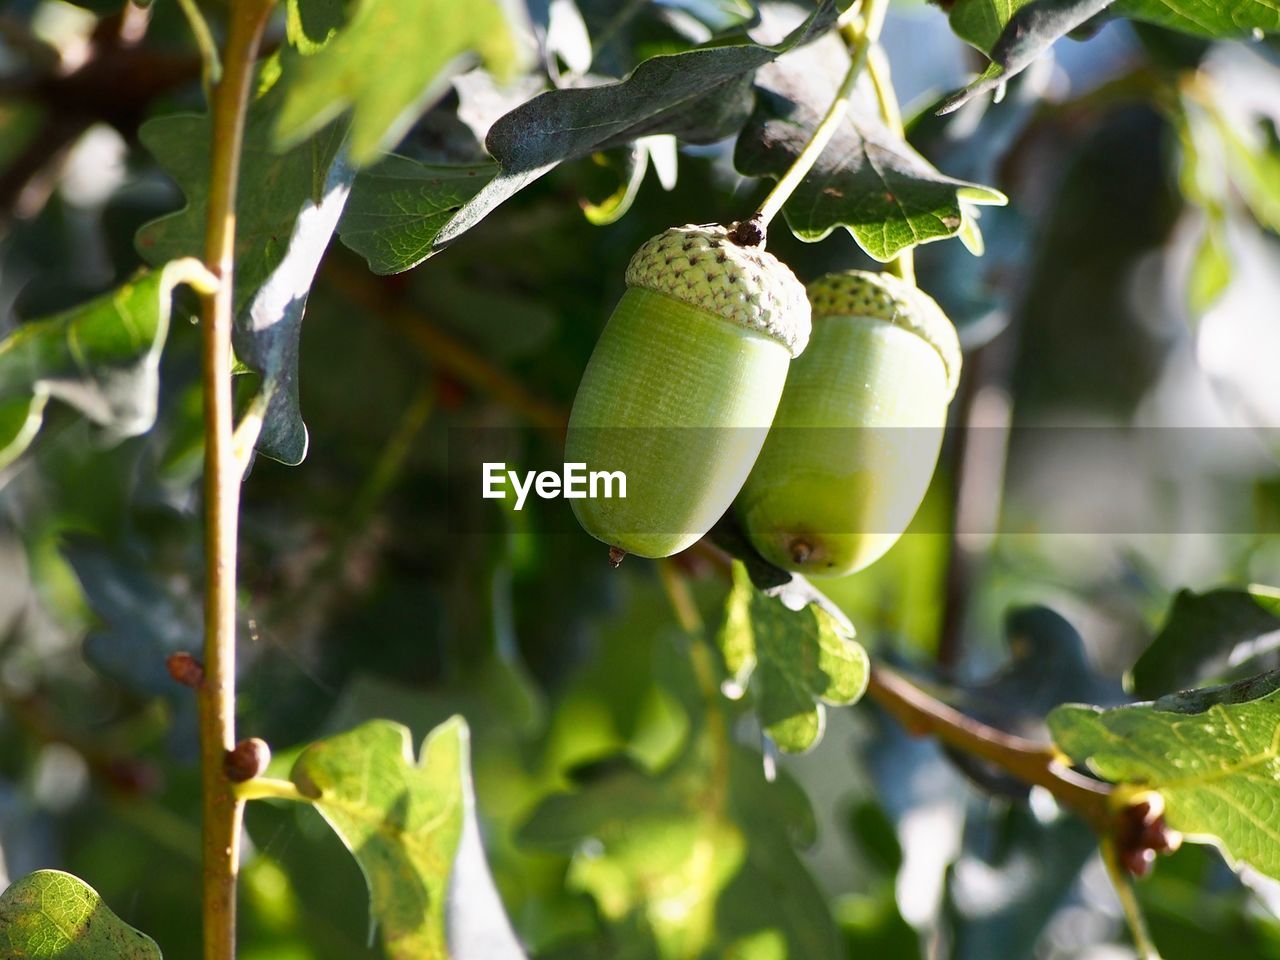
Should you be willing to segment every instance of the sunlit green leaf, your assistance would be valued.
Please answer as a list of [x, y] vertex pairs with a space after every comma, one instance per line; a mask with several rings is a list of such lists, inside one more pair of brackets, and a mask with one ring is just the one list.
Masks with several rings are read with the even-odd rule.
[[0, 402], [0, 471], [12, 463], [33, 441], [42, 424], [44, 409], [48, 399], [47, 394], [37, 393], [27, 397], [14, 397]]
[[641, 141], [637, 141], [622, 159], [619, 165], [619, 182], [616, 191], [597, 203], [583, 202], [583, 211], [587, 220], [594, 225], [602, 226], [617, 222], [630, 210], [637, 196], [648, 165], [648, 152]]
[[805, 751], [821, 740], [824, 724], [824, 704], [848, 704], [857, 701], [865, 690], [869, 666], [866, 653], [835, 617], [814, 603], [795, 611], [755, 589], [742, 563], [734, 563], [734, 583], [718, 639], [733, 682], [739, 690], [752, 689], [761, 724], [784, 751]]
[[1131, 787], [1157, 790], [1164, 798], [1167, 824], [1198, 841], [1219, 843], [1229, 856], [1275, 878], [1280, 878], [1280, 831], [1275, 814], [1280, 807], [1280, 671], [1223, 687], [1168, 695], [1156, 701], [1111, 709], [1074, 705], [1059, 707], [1048, 716], [1054, 741], [1074, 762], [1087, 765], [1105, 779]]
[[0, 469], [9, 464], [26, 449], [38, 433], [46, 399], [52, 397], [70, 405], [117, 437], [135, 436], [150, 429], [155, 420], [158, 390], [158, 363], [168, 332], [173, 288], [182, 283], [210, 290], [216, 281], [195, 259], [180, 259], [145, 274], [100, 297], [52, 317], [23, 324], [0, 343]]
[[290, 778], [326, 819], [359, 863], [369, 888], [373, 914], [389, 956], [398, 960], [505, 960], [523, 957], [491, 884], [475, 824], [469, 762], [469, 731], [463, 719], [456, 717], [436, 728], [427, 738], [418, 761], [413, 758], [408, 728], [380, 719], [306, 747], [294, 765]]
[[[539, 807], [520, 835], [525, 843], [572, 854], [567, 882], [592, 896], [610, 923], [651, 937], [656, 955], [669, 960], [693, 956], [835, 959], [840, 956], [836, 931], [825, 902], [791, 844], [812, 839], [812, 812], [796, 784], [783, 776], [771, 784], [764, 777], [759, 756], [730, 745], [704, 729], [704, 736], [669, 770], [653, 777], [623, 763], [595, 775], [579, 791], [552, 796]], [[639, 946], [643, 938], [633, 931], [628, 939]]]
[[473, 51], [496, 73], [509, 75], [518, 61], [517, 43], [502, 4], [494, 0], [470, 0], [465, 4], [448, 0], [359, 0], [345, 25], [321, 49], [309, 56], [286, 54], [283, 59], [284, 106], [275, 127], [280, 143], [291, 148], [351, 108], [351, 158], [358, 165], [367, 164], [394, 146], [421, 112], [444, 92], [447, 79]]
[[152, 939], [121, 921], [105, 904], [93, 888], [72, 874], [54, 870], [39, 870], [14, 882], [0, 896], [0, 954], [7, 960], [161, 960], [160, 950]]
[[323, 48], [338, 31], [345, 21], [343, 0], [288, 0], [286, 7], [288, 40], [303, 53], [313, 53]]
[[1194, 252], [1187, 282], [1187, 292], [1188, 304], [1193, 315], [1200, 316], [1225, 292], [1231, 281], [1232, 263], [1223, 226], [1220, 222], [1208, 222]]

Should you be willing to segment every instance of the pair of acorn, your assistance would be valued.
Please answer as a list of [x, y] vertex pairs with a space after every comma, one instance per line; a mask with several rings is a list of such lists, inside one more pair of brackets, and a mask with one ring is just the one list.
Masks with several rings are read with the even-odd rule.
[[627, 287], [589, 361], [575, 399], [566, 440], [566, 460], [627, 475], [626, 499], [575, 499], [573, 509], [584, 530], [612, 547], [611, 555], [669, 556], [695, 543], [734, 502], [751, 543], [766, 559], [786, 569], [818, 575], [841, 575], [867, 567], [894, 544], [918, 508], [934, 472], [950, 399], [954, 395], [961, 363], [957, 332], [935, 302], [913, 285], [892, 275], [851, 271], [823, 276], [805, 288], [787, 266], [759, 246], [737, 240], [742, 233], [716, 224], [674, 227], [644, 243], [625, 272]]

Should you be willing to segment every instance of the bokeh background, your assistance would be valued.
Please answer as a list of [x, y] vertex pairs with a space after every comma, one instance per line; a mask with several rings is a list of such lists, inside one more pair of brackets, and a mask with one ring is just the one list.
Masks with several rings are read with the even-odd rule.
[[[957, 321], [968, 355], [943, 461], [914, 529], [872, 570], [827, 585], [871, 650], [950, 688], [971, 712], [1033, 733], [1047, 709], [1062, 700], [1124, 701], [1123, 675], [1156, 632], [1177, 589], [1280, 582], [1280, 240], [1280, 56], [1274, 43], [1203, 43], [1149, 27], [1112, 22], [1084, 42], [1066, 41], [1011, 86], [1000, 105], [977, 104], [942, 122], [927, 110], [981, 66], [934, 6], [896, 2], [884, 38], [915, 145], [947, 173], [997, 186], [1011, 203], [981, 213], [987, 253], [978, 260], [952, 239], [918, 251], [919, 281]], [[296, 469], [259, 458], [244, 486], [239, 730], [271, 742], [281, 772], [301, 744], [377, 715], [404, 721], [418, 738], [455, 711], [471, 722], [478, 807], [495, 878], [515, 927], [537, 958], [698, 956], [697, 910], [670, 901], [661, 915], [602, 861], [589, 817], [547, 798], [589, 787], [619, 757], [654, 772], [676, 753], [692, 722], [670, 679], [678, 631], [651, 564], [632, 560], [611, 571], [597, 542], [529, 512], [469, 523], [449, 489], [449, 437], [489, 429], [511, 461], [558, 457], [559, 425], [636, 246], [671, 224], [737, 220], [763, 191], [732, 171], [730, 143], [679, 151], [660, 144], [668, 184], [650, 169], [625, 217], [597, 227], [583, 211], [618, 190], [625, 157], [617, 153], [564, 165], [414, 272], [381, 280], [335, 241], [311, 297], [302, 339], [301, 390], [312, 442]], [[198, 338], [186, 305], [163, 356], [161, 422], [145, 437], [115, 443], [70, 414], [51, 416], [43, 443], [0, 483], [0, 881], [48, 865], [72, 870], [175, 959], [198, 954], [198, 790], [194, 703], [165, 673], [164, 654], [198, 647], [200, 619]], [[805, 757], [775, 758], [745, 711], [733, 713], [732, 733], [757, 771], [772, 765], [801, 792], [803, 890], [838, 927], [848, 957], [1109, 960], [1133, 955], [1089, 832], [1037, 795], [1015, 800], [976, 787], [931, 743], [911, 740], [868, 705], [830, 711], [825, 740]], [[184, 200], [135, 139], [140, 119], [200, 103], [198, 82], [174, 86], [74, 133], [59, 163], [30, 178], [21, 168], [60, 107], [7, 96], [0, 79], [0, 332], [109, 288], [139, 268], [134, 231]], [[241, 953], [245, 960], [378, 957], [358, 867], [311, 810], [256, 804], [247, 817]], [[1167, 960], [1280, 957], [1279, 896], [1256, 879], [1247, 888], [1209, 848], [1186, 848], [1139, 888]], [[741, 20], [746, 5], [729, 0], [558, 0], [535, 10], [555, 73], [620, 76], [645, 55], [688, 47]], [[490, 120], [546, 82], [539, 72], [507, 91], [469, 73], [399, 148], [418, 159], [472, 160]], [[31, 36], [72, 60], [89, 40], [96, 12], [53, 0], [19, 0], [0, 13], [0, 78], [28, 67]], [[834, 268], [870, 265], [843, 231], [809, 246], [776, 227], [769, 246], [805, 280]], [[770, 892], [711, 876], [686, 886], [726, 915], [766, 909]], [[146, 46], [192, 54], [175, 5], [158, 1]], [[725, 591], [717, 571], [688, 562], [709, 621]], [[637, 825], [631, 856], [644, 865], [662, 861], [664, 836]], [[767, 930], [734, 956], [786, 956]]]

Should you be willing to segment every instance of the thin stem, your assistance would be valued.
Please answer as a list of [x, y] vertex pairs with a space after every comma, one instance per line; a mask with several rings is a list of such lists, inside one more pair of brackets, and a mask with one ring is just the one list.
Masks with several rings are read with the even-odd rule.
[[895, 259], [886, 264], [885, 270], [915, 286], [915, 276], [913, 250], [905, 249]]
[[840, 28], [850, 50], [850, 64], [834, 98], [806, 144], [788, 169], [771, 190], [751, 219], [763, 230], [772, 221], [792, 194], [812, 169], [818, 158], [835, 133], [846, 113], [869, 50], [879, 36], [888, 6], [888, 0], [866, 0], [864, 12], [860, 23], [851, 23]]
[[350, 542], [358, 532], [368, 524], [377, 508], [400, 477], [411, 451], [414, 440], [428, 422], [435, 404], [435, 391], [433, 383], [421, 385], [403, 412], [392, 434], [381, 451], [372, 469], [355, 494], [347, 520], [344, 524], [339, 539], [345, 544]]
[[234, 785], [234, 792], [240, 802], [265, 799], [277, 799], [311, 804], [312, 799], [302, 794], [291, 781], [264, 777], [257, 777]]
[[1057, 753], [1051, 748], [988, 726], [936, 700], [890, 669], [877, 665], [872, 669], [867, 693], [869, 697], [897, 719], [914, 735], [931, 734], [950, 746], [998, 766], [1025, 783], [1046, 789], [1063, 805], [1091, 824], [1100, 835], [1108, 836], [1112, 828], [1113, 816], [1109, 800], [1114, 787], [1074, 772], [1061, 764]]
[[664, 560], [659, 565], [659, 574], [678, 622], [684, 631], [694, 637], [699, 636], [703, 631], [703, 621], [687, 583], [671, 560]]
[[187, 19], [202, 60], [202, 81], [207, 99], [212, 99], [212, 91], [221, 81], [221, 62], [216, 44], [208, 23], [195, 0], [178, 0], [178, 4]]
[[891, 77], [889, 60], [882, 46], [876, 43], [867, 52], [867, 71], [882, 119], [887, 127], [898, 136], [905, 136], [904, 124]]
[[1104, 838], [1101, 844], [1102, 858], [1119, 900], [1133, 939], [1140, 960], [1161, 960], [1160, 954], [1151, 936], [1135, 892], [1132, 881], [1120, 862], [1115, 843], [1111, 838]]
[[270, 0], [241, 0], [233, 5], [224, 56], [225, 73], [213, 92], [212, 115], [213, 134], [205, 244], [205, 265], [219, 280], [218, 289], [204, 298], [202, 320], [202, 373], [206, 445], [204, 491], [206, 517], [204, 681], [198, 691], [202, 772], [203, 915], [205, 960], [233, 960], [235, 955], [236, 895], [242, 806], [223, 770], [225, 756], [235, 745], [236, 548], [240, 486], [243, 475], [233, 439], [232, 355], [231, 340], [233, 306], [235, 210], [245, 122], [260, 40], [272, 5]]
[[658, 564], [659, 576], [679, 624], [690, 640], [689, 654], [697, 685], [704, 704], [704, 715], [711, 752], [708, 782], [704, 797], [706, 810], [719, 815], [727, 808], [730, 776], [730, 736], [722, 706], [720, 685], [717, 680], [717, 671], [704, 623], [686, 579], [671, 559], [663, 559]]
[[[873, 88], [881, 117], [887, 127], [900, 138], [905, 138], [905, 130], [901, 113], [892, 81], [888, 58], [880, 44], [873, 44], [867, 53], [867, 72]], [[900, 253], [888, 267], [889, 271], [915, 285], [914, 248], [909, 247]]]

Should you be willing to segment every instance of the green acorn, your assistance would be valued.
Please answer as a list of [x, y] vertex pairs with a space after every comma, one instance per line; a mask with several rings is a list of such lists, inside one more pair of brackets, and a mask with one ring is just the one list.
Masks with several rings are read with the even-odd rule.
[[814, 325], [811, 347], [792, 369], [770, 436], [741, 494], [737, 509], [752, 543], [765, 558], [782, 567], [809, 574], [838, 575], [858, 571], [881, 557], [897, 540], [920, 506], [936, 466], [948, 408], [958, 382], [962, 356], [954, 327], [932, 298], [895, 276], [858, 271], [823, 276], [808, 287]]
[[626, 269], [627, 288], [605, 328], [584, 373], [572, 409], [566, 443], [566, 463], [585, 463], [588, 471], [622, 471], [626, 476], [627, 497], [571, 500], [576, 517], [588, 533], [611, 546], [615, 563], [625, 553], [661, 558], [683, 550], [702, 537], [732, 503], [757, 458], [778, 405], [791, 359], [803, 351], [810, 332], [810, 307], [803, 287], [786, 266], [759, 247], [738, 245], [719, 224], [674, 227], [644, 243]]

